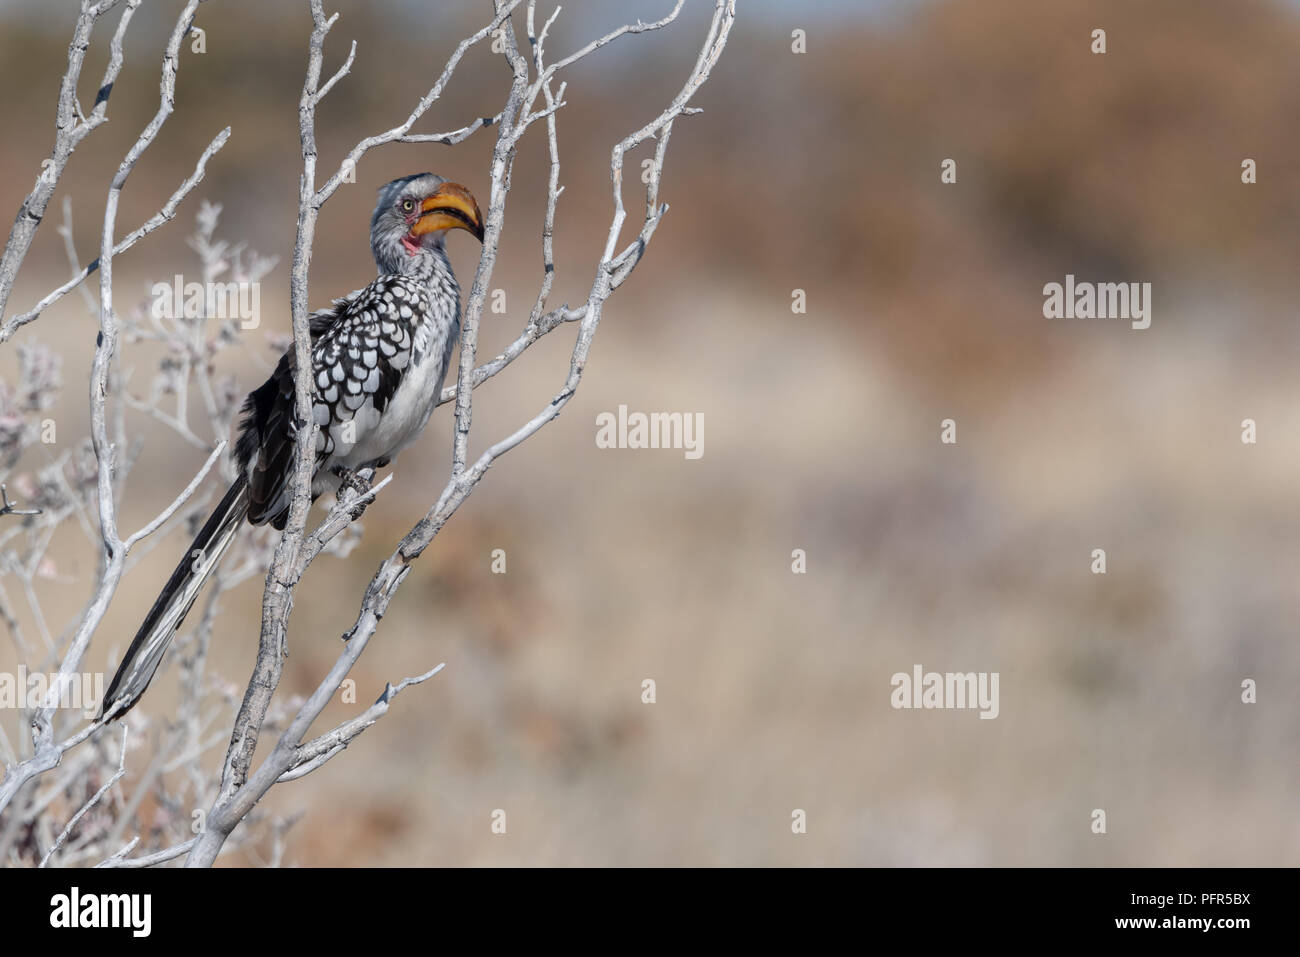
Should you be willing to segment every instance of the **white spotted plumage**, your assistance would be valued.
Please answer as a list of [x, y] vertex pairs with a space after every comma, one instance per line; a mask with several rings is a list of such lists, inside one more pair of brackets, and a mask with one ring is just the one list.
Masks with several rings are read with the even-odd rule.
[[438, 401], [459, 323], [459, 288], [444, 255], [435, 257], [432, 277], [426, 282], [402, 276], [382, 275], [365, 288], [335, 302], [333, 308], [316, 314], [314, 321], [328, 323], [311, 350], [316, 373], [313, 415], [320, 428], [315, 446], [322, 459], [313, 484], [313, 495], [338, 489], [338, 470], [352, 471], [390, 460], [420, 434]]

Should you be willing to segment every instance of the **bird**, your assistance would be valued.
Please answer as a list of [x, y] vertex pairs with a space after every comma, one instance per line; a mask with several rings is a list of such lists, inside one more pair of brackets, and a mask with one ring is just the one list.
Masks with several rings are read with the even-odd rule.
[[[310, 316], [313, 420], [318, 427], [311, 499], [346, 486], [365, 488], [357, 472], [385, 467], [422, 432], [439, 398], [460, 324], [460, 289], [444, 247], [449, 230], [465, 229], [482, 242], [485, 228], [476, 200], [467, 188], [429, 172], [399, 178], [381, 187], [370, 223], [370, 246], [378, 271], [377, 279]], [[296, 426], [295, 353], [291, 345], [265, 383], [250, 393], [244, 402], [234, 454], [238, 474], [167, 581], [130, 644], [102, 701], [100, 717], [119, 718], [134, 706], [147, 689], [171, 641], [207, 580], [245, 522], [284, 529], [294, 491]]]

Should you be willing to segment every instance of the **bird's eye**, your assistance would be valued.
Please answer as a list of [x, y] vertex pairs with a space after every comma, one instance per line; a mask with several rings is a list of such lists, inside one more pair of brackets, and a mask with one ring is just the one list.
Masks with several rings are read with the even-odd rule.
[[401, 207], [404, 211], [409, 213], [414, 209], [415, 205], [414, 200], [407, 199], [402, 202]]

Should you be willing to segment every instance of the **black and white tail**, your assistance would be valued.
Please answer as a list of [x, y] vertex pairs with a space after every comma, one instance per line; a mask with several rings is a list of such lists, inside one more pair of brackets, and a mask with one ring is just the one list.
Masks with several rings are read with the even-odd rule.
[[131, 643], [105, 695], [101, 708], [101, 715], [116, 703], [122, 705], [115, 718], [133, 707], [148, 686], [171, 640], [194, 603], [203, 585], [234, 538], [249, 509], [249, 490], [247, 480], [241, 476], [230, 488], [198, 534], [162, 590]]

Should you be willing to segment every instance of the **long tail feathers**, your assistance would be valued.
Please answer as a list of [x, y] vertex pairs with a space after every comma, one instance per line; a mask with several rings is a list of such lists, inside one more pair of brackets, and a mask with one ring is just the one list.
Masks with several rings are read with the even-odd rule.
[[145, 692], [171, 640], [194, 603], [202, 587], [233, 540], [249, 508], [249, 492], [246, 480], [242, 477], [235, 481], [198, 534], [159, 595], [128, 649], [105, 695], [101, 708], [101, 715], [114, 705], [122, 704], [115, 717], [119, 717], [132, 707]]

